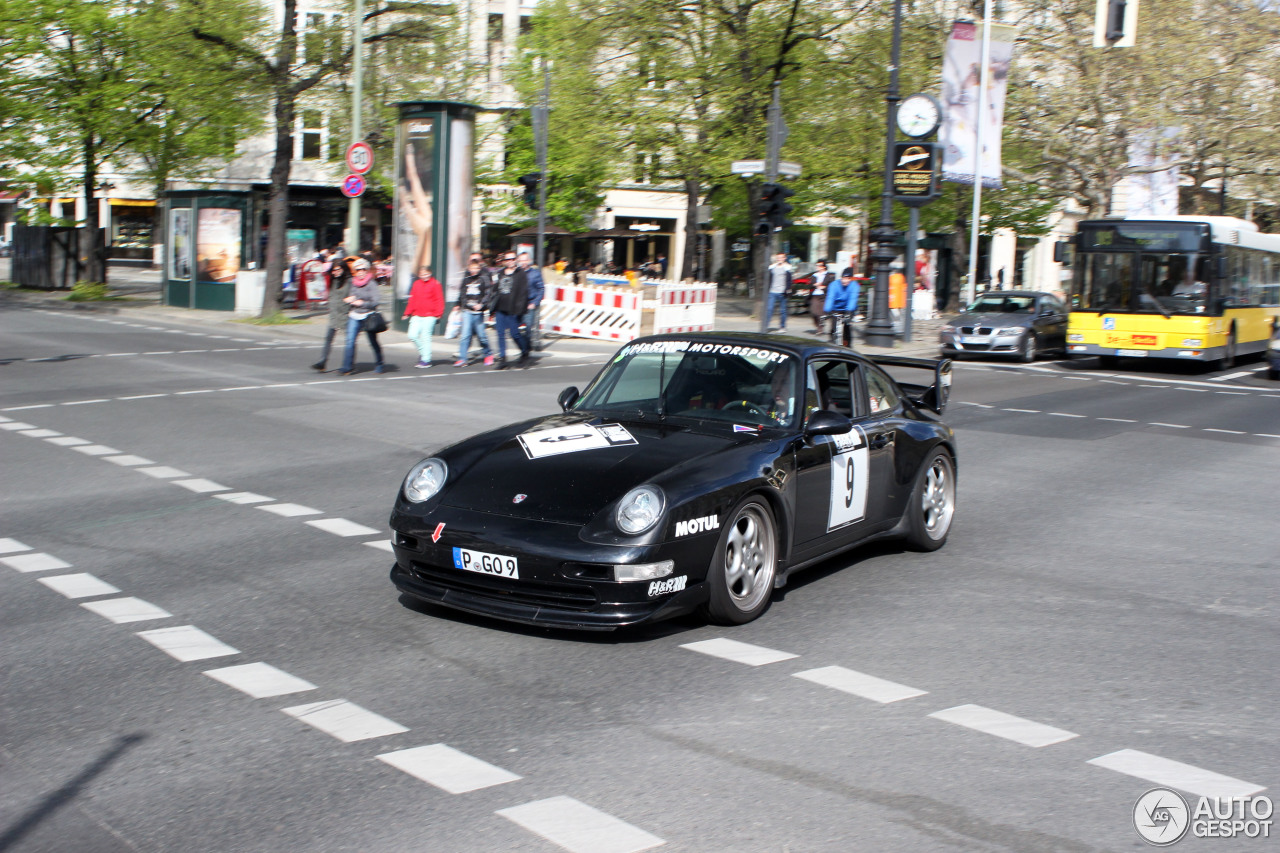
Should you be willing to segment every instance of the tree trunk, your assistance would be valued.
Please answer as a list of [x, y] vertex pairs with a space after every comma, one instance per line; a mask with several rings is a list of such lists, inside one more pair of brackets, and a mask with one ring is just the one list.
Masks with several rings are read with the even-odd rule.
[[968, 233], [968, 217], [963, 213], [958, 213], [954, 221], [954, 228], [950, 239], [952, 248], [951, 279], [943, 310], [949, 312], [958, 310], [963, 294], [962, 277], [967, 275], [969, 234]]
[[296, 0], [284, 0], [281, 39], [275, 62], [276, 77], [274, 98], [275, 148], [271, 171], [267, 205], [269, 219], [265, 263], [266, 278], [261, 316], [265, 318], [279, 312], [281, 304], [281, 291], [286, 262], [286, 245], [289, 183], [293, 152], [293, 129], [296, 95], [289, 78], [289, 72], [296, 58], [297, 39], [296, 28]]
[[105, 252], [101, 238], [101, 231], [96, 194], [97, 186], [96, 138], [91, 132], [83, 140], [83, 185], [85, 201], [85, 221], [79, 241], [79, 252], [85, 263], [83, 270], [83, 280], [106, 283]]
[[[686, 218], [684, 248], [679, 275], [672, 278], [678, 281], [694, 277], [700, 233], [698, 218], [698, 210], [700, 195], [700, 181], [697, 172], [692, 176], [686, 179], [684, 183], [686, 196]], [[706, 278], [704, 270], [703, 278]]]

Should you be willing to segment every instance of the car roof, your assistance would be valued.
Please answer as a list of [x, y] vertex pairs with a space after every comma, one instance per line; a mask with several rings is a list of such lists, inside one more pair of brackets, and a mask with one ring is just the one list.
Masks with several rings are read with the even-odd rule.
[[799, 337], [786, 335], [742, 332], [707, 332], [703, 333], [674, 333], [654, 335], [635, 339], [627, 345], [664, 341], [685, 341], [754, 348], [765, 348], [790, 354], [803, 359], [825, 355], [852, 357], [869, 362], [865, 356], [851, 349], [831, 344]]
[[1059, 298], [1050, 293], [1041, 291], [1015, 289], [1017, 290], [994, 290], [977, 293], [975, 297], [975, 301], [984, 297], [1002, 298], [1012, 296], [1024, 296], [1047, 297]]

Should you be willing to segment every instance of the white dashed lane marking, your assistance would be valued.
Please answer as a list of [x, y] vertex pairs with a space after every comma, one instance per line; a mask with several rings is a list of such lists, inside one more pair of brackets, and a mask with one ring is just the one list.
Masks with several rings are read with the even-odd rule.
[[1148, 422], [1148, 425], [1176, 429], [1187, 429], [1192, 428], [1188, 425], [1175, 424], [1160, 422]]
[[48, 429], [31, 429], [18, 432], [19, 434], [34, 438], [45, 438], [63, 435], [60, 432]]
[[57, 446], [66, 446], [64, 447], [78, 446], [91, 444], [91, 442], [81, 438], [70, 436], [59, 436], [61, 437], [45, 438], [46, 441]]
[[244, 505], [274, 501], [275, 499], [259, 494], [248, 492], [232, 492], [214, 495], [216, 498], [227, 501], [231, 503]]
[[316, 689], [316, 685], [262, 662], [247, 664], [205, 671], [205, 675], [255, 698], [265, 698], [291, 694]]
[[376, 529], [341, 518], [327, 518], [329, 519], [310, 520], [305, 523], [316, 528], [341, 537], [365, 536], [380, 533]]
[[139, 456], [126, 454], [117, 456], [103, 456], [104, 460], [114, 464], [126, 467], [150, 465], [154, 465], [155, 461]]
[[409, 731], [407, 727], [401, 725], [346, 700], [329, 700], [281, 709], [287, 714], [343, 742], [351, 742], [381, 737]]
[[968, 704], [932, 713], [928, 716], [1037, 748], [1058, 743], [1078, 737], [1075, 733], [977, 705]]
[[1265, 787], [1197, 767], [1136, 750], [1126, 749], [1091, 759], [1088, 763], [1154, 783], [1180, 789], [1200, 796], [1226, 799], [1233, 797], [1247, 797], [1262, 791]]
[[917, 689], [839, 666], [829, 666], [821, 668], [794, 673], [795, 677], [880, 703], [890, 703], [925, 695], [927, 691]]
[[663, 840], [628, 823], [567, 796], [558, 796], [499, 810], [495, 812], [531, 832], [572, 853], [637, 853], [665, 844]]
[[377, 755], [378, 759], [414, 777], [453, 794], [460, 794], [518, 780], [521, 776], [493, 765], [443, 744], [433, 744]]
[[204, 493], [230, 491], [230, 488], [209, 480], [201, 478], [194, 478], [183, 480], [173, 480], [172, 483], [196, 493]]
[[76, 446], [71, 449], [81, 453], [92, 456], [103, 456], [113, 454], [120, 454], [119, 450], [103, 445], [94, 444], [85, 446]]
[[681, 645], [685, 649], [751, 666], [759, 666], [795, 658], [799, 655], [771, 649], [724, 638], [718, 638]]
[[15, 539], [9, 538], [0, 538], [0, 554], [9, 554], [31, 550], [30, 547]]
[[320, 510], [292, 503], [281, 503], [258, 507], [256, 508], [265, 511], [284, 517], [294, 517], [308, 515], [321, 514]]
[[168, 466], [154, 466], [134, 469], [149, 476], [159, 479], [169, 479], [183, 477], [189, 477], [190, 473]]
[[125, 597], [84, 603], [81, 606], [116, 624], [123, 624], [172, 617], [170, 613], [161, 608], [143, 600], [133, 597]]
[[39, 582], [69, 599], [73, 599], [116, 594], [120, 592], [118, 588], [87, 573], [77, 573], [68, 575], [48, 576], [37, 578]]
[[20, 572], [32, 572], [66, 568], [70, 568], [71, 564], [46, 553], [25, 554], [0, 558], [0, 562]]
[[9, 421], [5, 423], [0, 423], [0, 429], [11, 431], [15, 431], [33, 429], [34, 425], [18, 421]]
[[238, 650], [220, 641], [194, 626], [189, 625], [141, 632], [136, 634], [176, 659], [184, 662], [238, 654]]

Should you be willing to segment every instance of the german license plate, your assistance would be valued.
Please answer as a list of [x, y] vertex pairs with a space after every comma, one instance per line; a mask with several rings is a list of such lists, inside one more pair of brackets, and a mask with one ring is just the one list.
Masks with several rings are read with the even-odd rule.
[[959, 342], [964, 345], [983, 344], [990, 342], [987, 338], [981, 337], [965, 336], [959, 338]]
[[468, 571], [506, 578], [519, 579], [517, 558], [509, 556], [492, 554], [455, 547], [453, 551], [454, 564], [456, 568]]
[[1130, 357], [1145, 357], [1149, 355], [1149, 351], [1137, 349], [1119, 349], [1116, 354], [1119, 356]]

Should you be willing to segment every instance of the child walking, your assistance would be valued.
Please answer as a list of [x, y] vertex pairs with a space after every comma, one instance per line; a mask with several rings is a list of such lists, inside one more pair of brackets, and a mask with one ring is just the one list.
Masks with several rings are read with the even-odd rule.
[[419, 268], [418, 278], [412, 283], [408, 300], [403, 317], [409, 321], [408, 336], [418, 349], [420, 357], [416, 367], [422, 369], [432, 367], [432, 338], [436, 321], [443, 315], [444, 299], [441, 284], [433, 277], [431, 269], [425, 265]]

